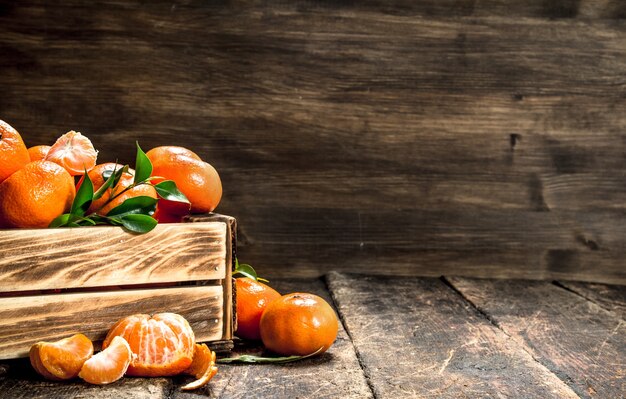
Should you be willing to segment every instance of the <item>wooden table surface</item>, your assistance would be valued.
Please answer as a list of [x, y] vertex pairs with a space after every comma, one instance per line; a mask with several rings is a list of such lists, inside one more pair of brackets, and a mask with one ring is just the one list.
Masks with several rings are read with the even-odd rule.
[[218, 398], [368, 398], [503, 398], [621, 398], [626, 392], [626, 287], [586, 283], [514, 280], [487, 280], [452, 277], [432, 278], [367, 276], [331, 272], [321, 279], [277, 280], [271, 282], [281, 292], [305, 291], [318, 293], [334, 304], [342, 321], [337, 341], [329, 351], [320, 357], [284, 365], [221, 365], [218, 374], [206, 388], [192, 393], [182, 393], [179, 388], [191, 379], [187, 377], [146, 379], [126, 378], [105, 387], [90, 386], [78, 380], [66, 383], [46, 382], [34, 373], [25, 359], [0, 363], [0, 398], [165, 398], [190, 399], [203, 397]]

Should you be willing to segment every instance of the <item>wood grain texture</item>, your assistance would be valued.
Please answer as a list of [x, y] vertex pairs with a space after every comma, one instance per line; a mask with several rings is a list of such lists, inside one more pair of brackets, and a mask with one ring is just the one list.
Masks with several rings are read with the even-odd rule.
[[559, 283], [568, 289], [580, 295], [597, 304], [601, 307], [617, 314], [624, 320], [626, 320], [626, 286], [591, 283], [565, 281]]
[[147, 313], [172, 312], [180, 314], [187, 319], [195, 332], [197, 341], [208, 341], [223, 339], [223, 295], [222, 286], [216, 286], [200, 286], [103, 292], [78, 293], [0, 298], [0, 359], [28, 356], [31, 345], [42, 340], [51, 341], [60, 339], [79, 332], [84, 334], [93, 340], [102, 340], [111, 326], [120, 319], [134, 313]]
[[[499, 274], [551, 275], [554, 266], [578, 279], [622, 283], [624, 236], [613, 229], [624, 222], [626, 193], [623, 181], [626, 116], [626, 30], [623, 0], [434, 1], [300, 1], [293, 2], [255, 1], [230, 3], [216, 2], [65, 2], [59, 6], [42, 2], [0, 2], [0, 87], [0, 117], [15, 125], [29, 145], [49, 143], [68, 129], [80, 130], [94, 141], [102, 160], [133, 162], [135, 139], [145, 147], [176, 144], [190, 147], [219, 170], [224, 184], [224, 197], [218, 211], [237, 216], [243, 243], [241, 259], [279, 272], [297, 265], [318, 276], [332, 267], [351, 271], [358, 261], [373, 272], [381, 262], [409, 274], [442, 274], [454, 270], [437, 260], [418, 262], [415, 256], [432, 237], [451, 236], [429, 249], [428, 259], [451, 259], [471, 250], [464, 272], [484, 276], [483, 264], [500, 268]], [[614, 219], [614, 224], [589, 226], [573, 236], [613, 236], [600, 255], [562, 240], [566, 232], [553, 212], [569, 212], [564, 225], [571, 227], [573, 215], [592, 220]], [[561, 237], [514, 249], [516, 254], [507, 255], [516, 242], [509, 225], [519, 228], [519, 237]], [[392, 222], [364, 225], [358, 215], [373, 215], [382, 211]], [[346, 231], [339, 249], [335, 247], [337, 213]], [[309, 240], [298, 227], [303, 222], [319, 239]], [[438, 222], [432, 226], [423, 217], [435, 211]], [[492, 236], [482, 238], [484, 214]], [[480, 247], [467, 249], [477, 234]], [[331, 252], [342, 257], [319, 261]], [[380, 237], [370, 244], [362, 236]]]
[[329, 288], [334, 297], [347, 330], [353, 341], [376, 397], [381, 398], [413, 397], [430, 398], [490, 397], [561, 398], [577, 398], [576, 394], [553, 374], [539, 364], [524, 350], [465, 303], [463, 299], [439, 279], [374, 277], [333, 273], [328, 276]]
[[0, 230], [0, 292], [4, 292], [91, 287], [223, 279], [226, 275], [227, 239], [227, 224], [222, 222], [188, 224], [161, 224], [148, 234], [137, 235], [129, 233], [118, 227], [100, 227], [27, 230], [29, 229]]
[[[247, 209], [239, 211], [241, 218], [255, 227], [250, 235], [245, 224], [241, 226], [239, 248], [242, 259], [253, 259], [258, 270], [264, 275], [310, 277], [336, 270], [376, 274], [422, 275], [426, 276], [455, 275], [504, 278], [555, 279], [626, 283], [622, 240], [626, 235], [620, 212], [588, 213], [558, 211], [546, 212], [510, 212], [503, 210], [459, 210], [454, 211], [396, 210], [381, 209], [372, 211], [326, 209], [308, 210], [298, 208], [281, 210], [282, 216], [275, 219], [270, 209]], [[259, 261], [281, 253], [281, 267], [270, 267], [272, 260]], [[255, 237], [264, 237], [264, 241], [258, 242]]]
[[58, 383], [44, 380], [34, 372], [27, 360], [21, 359], [17, 361], [7, 362], [1, 365], [4, 371], [0, 378], [0, 392], [3, 398], [12, 399], [143, 399], [168, 399], [168, 395], [174, 387], [171, 379], [161, 378], [124, 378], [112, 384], [105, 386], [99, 386], [86, 384], [80, 379]]
[[222, 343], [214, 343], [210, 346], [213, 351], [222, 352], [232, 350], [232, 340], [237, 323], [237, 316], [234, 310], [236, 307], [234, 287], [232, 273], [235, 267], [237, 252], [237, 223], [235, 218], [225, 215], [215, 213], [205, 214], [189, 215], [184, 218], [182, 222], [192, 223], [221, 222], [225, 224], [226, 228], [224, 243], [226, 250], [224, 276], [220, 282], [223, 288], [223, 339], [226, 340]]
[[614, 313], [605, 310], [594, 303], [548, 282], [479, 280], [452, 277], [448, 279], [461, 294], [488, 316], [499, 328], [525, 348], [536, 359], [556, 374], [582, 398], [608, 398], [621, 397], [626, 391], [626, 376], [623, 371], [626, 366], [626, 323]]

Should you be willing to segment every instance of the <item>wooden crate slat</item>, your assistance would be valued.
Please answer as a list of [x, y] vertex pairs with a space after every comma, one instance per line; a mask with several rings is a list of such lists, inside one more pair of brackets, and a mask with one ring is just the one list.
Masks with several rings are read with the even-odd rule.
[[623, 371], [626, 366], [624, 355], [626, 348], [626, 324], [616, 313], [610, 312], [580, 296], [548, 282], [515, 280], [486, 280], [449, 277], [449, 281], [470, 301], [489, 317], [500, 328], [519, 343], [536, 359], [565, 381], [580, 397], [621, 398], [626, 390], [626, 377]]
[[31, 345], [41, 340], [55, 340], [69, 336], [75, 333], [83, 333], [93, 340], [102, 340], [115, 321], [134, 313], [144, 313], [175, 312], [187, 318], [196, 334], [196, 341], [210, 341], [233, 338], [224, 336], [223, 323], [223, 287], [219, 285], [201, 286], [80, 293], [11, 297], [0, 298], [0, 359], [28, 356], [28, 351]]
[[22, 230], [0, 230], [0, 292], [65, 288], [76, 288], [169, 282], [224, 279], [226, 272], [226, 245], [228, 225], [224, 222], [208, 222], [204, 223], [162, 224], [147, 234], [139, 235], [131, 234], [117, 227], [95, 227], [85, 228]]

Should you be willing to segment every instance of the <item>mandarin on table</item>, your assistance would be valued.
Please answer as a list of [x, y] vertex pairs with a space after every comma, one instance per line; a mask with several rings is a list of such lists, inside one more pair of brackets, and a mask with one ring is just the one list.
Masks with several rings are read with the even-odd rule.
[[47, 154], [45, 159], [58, 164], [63, 167], [73, 176], [82, 175], [85, 170], [89, 171], [96, 165], [97, 153], [89, 139], [78, 132], [73, 131], [69, 131], [57, 139], [57, 141], [52, 145]]
[[54, 219], [70, 209], [75, 195], [74, 181], [72, 177], [65, 169], [54, 163], [47, 161], [35, 161], [27, 164], [0, 184], [0, 227], [35, 228], [46, 228]]
[[[196, 213], [212, 212], [220, 202], [222, 194], [222, 187], [219, 175], [213, 166], [201, 160], [195, 153], [182, 147], [170, 146], [162, 146], [151, 149], [146, 154], [152, 163], [153, 169], [152, 176], [174, 181], [178, 189], [187, 197], [191, 204], [191, 212]], [[154, 180], [156, 184], [160, 179]]]
[[19, 133], [11, 126], [0, 119], [0, 183], [6, 179], [12, 174], [23, 167], [30, 162], [30, 157], [27, 149]]
[[29, 147], [28, 150], [30, 161], [44, 160], [48, 153], [51, 147], [47, 145], [36, 145], [38, 146]]
[[195, 336], [187, 320], [178, 314], [170, 313], [159, 313], [151, 317], [145, 314], [132, 315], [122, 319], [112, 326], [101, 346], [106, 350], [115, 336], [121, 336], [128, 342], [133, 353], [136, 357], [132, 360], [127, 372], [128, 375], [149, 377], [156, 376], [171, 376], [181, 373], [191, 365], [193, 358], [195, 342]]
[[82, 379], [89, 383], [101, 385], [108, 384], [116, 381], [123, 377], [127, 370], [131, 362], [133, 355], [129, 345], [123, 337], [115, 336], [107, 348], [93, 356], [84, 363], [78, 375]]
[[235, 279], [237, 300], [236, 306], [237, 320], [237, 329], [235, 333], [238, 337], [253, 340], [261, 340], [260, 327], [260, 322], [262, 314], [268, 305], [275, 300], [282, 296], [277, 291], [265, 284], [247, 277], [243, 277]]
[[[117, 206], [122, 204], [127, 199], [139, 196], [148, 196], [156, 199], [157, 195], [156, 190], [151, 185], [143, 184], [137, 186], [122, 193], [122, 191], [133, 183], [134, 177], [134, 172], [132, 169], [127, 172], [123, 173], [116, 186], [107, 189], [101, 198], [93, 201], [86, 213], [97, 213], [101, 215], [105, 215]], [[105, 172], [113, 172], [122, 168], [123, 165], [112, 163], [103, 163], [96, 166], [87, 173], [93, 184], [95, 192], [106, 182], [106, 177]], [[77, 190], [82, 182], [82, 178], [77, 186]], [[117, 197], [107, 204], [110, 199], [116, 196]]]
[[29, 355], [31, 364], [36, 371], [45, 378], [52, 380], [65, 380], [77, 377], [84, 363], [93, 355], [93, 344], [87, 337], [82, 334], [75, 335], [55, 342], [41, 342], [37, 343], [31, 347]]
[[289, 356], [294, 355], [302, 356], [311, 354], [321, 349], [320, 353], [326, 351], [335, 341], [338, 331], [338, 319], [332, 307], [323, 299], [319, 296], [307, 293], [292, 293], [283, 296], [269, 304], [261, 317], [260, 332], [263, 343], [267, 349], [278, 354]]

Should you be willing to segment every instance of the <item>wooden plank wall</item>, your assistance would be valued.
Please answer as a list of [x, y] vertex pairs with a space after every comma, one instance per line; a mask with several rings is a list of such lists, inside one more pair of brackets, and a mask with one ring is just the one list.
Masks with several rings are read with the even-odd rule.
[[270, 276], [316, 276], [331, 270], [405, 274], [574, 279], [608, 283], [626, 283], [625, 251], [626, 69], [626, 3], [619, 0], [526, 0], [325, 1], [321, 0], [210, 2], [195, 1], [137, 2], [72, 0], [56, 6], [42, 1], [0, 2], [0, 117], [17, 127], [29, 145], [48, 143], [70, 128], [91, 136], [103, 160], [133, 162], [135, 139], [145, 148], [173, 144], [190, 147], [219, 170], [224, 184], [224, 199], [217, 211], [237, 217], [239, 224], [239, 257]]

